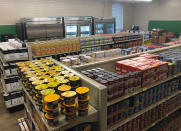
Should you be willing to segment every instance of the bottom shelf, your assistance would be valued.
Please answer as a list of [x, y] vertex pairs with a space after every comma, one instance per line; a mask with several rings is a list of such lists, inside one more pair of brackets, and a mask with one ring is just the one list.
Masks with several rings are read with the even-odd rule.
[[[29, 110], [27, 105], [26, 104], [25, 102], [24, 105], [26, 109], [26, 110], [29, 114], [32, 121], [35, 126], [35, 130], [38, 131], [39, 131], [39, 129], [33, 117], [32, 116], [32, 115]], [[30, 123], [29, 122], [29, 124], [30, 124]]]
[[48, 131], [58, 130], [62, 129], [60, 130], [66, 130], [71, 128], [77, 125], [88, 122], [97, 122], [98, 120], [98, 113], [96, 109], [95, 109], [91, 106], [89, 106], [89, 108], [88, 115], [86, 116], [78, 117], [71, 121], [67, 121], [65, 118], [65, 115], [61, 115], [61, 117], [59, 119], [59, 125], [57, 126], [52, 127], [48, 125], [48, 123], [44, 116], [44, 114], [40, 111], [38, 107], [35, 103], [35, 102], [26, 90], [27, 89], [23, 88], [24, 91], [26, 96], [30, 101], [33, 106], [41, 119], [41, 120], [44, 124], [46, 127]]
[[179, 106], [170, 112], [165, 115], [165, 116], [160, 119], [156, 120], [154, 123], [147, 127], [142, 130], [142, 131], [146, 131], [150, 128], [154, 126], [158, 123], [162, 121], [163, 120], [176, 111], [181, 108], [181, 105]]

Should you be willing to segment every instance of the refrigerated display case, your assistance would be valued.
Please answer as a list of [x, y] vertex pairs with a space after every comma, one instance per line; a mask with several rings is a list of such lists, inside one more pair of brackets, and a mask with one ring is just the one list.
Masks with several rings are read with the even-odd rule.
[[94, 17], [94, 34], [104, 34], [115, 33], [115, 26], [116, 22], [115, 24], [115, 18], [111, 17]]
[[65, 37], [69, 38], [71, 37], [84, 36], [88, 36], [92, 35], [92, 30], [93, 18], [91, 17], [64, 17], [65, 29]]
[[28, 41], [43, 40], [55, 38], [64, 38], [64, 30], [63, 17], [47, 17], [45, 18], [22, 18], [17, 24], [16, 22], [17, 37], [23, 41], [27, 40]]

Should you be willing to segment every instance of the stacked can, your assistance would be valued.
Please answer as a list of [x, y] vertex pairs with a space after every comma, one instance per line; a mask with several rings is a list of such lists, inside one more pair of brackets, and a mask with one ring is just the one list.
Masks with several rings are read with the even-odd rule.
[[63, 113], [64, 112], [64, 108], [65, 108], [63, 103], [64, 101], [64, 99], [62, 95], [61, 94], [67, 91], [70, 91], [71, 90], [71, 86], [67, 85], [62, 85], [58, 87], [58, 93], [60, 96], [61, 112]]
[[80, 87], [76, 89], [76, 91], [78, 95], [78, 110], [79, 116], [83, 116], [88, 115], [89, 103], [88, 105], [90, 96], [88, 95], [89, 91], [89, 88], [85, 87]]
[[63, 100], [64, 100], [63, 104], [64, 108], [65, 108], [63, 112], [66, 116], [66, 120], [72, 120], [76, 118], [76, 109], [77, 107], [75, 99], [76, 99], [77, 93], [74, 91], [67, 91], [63, 93], [61, 93], [61, 96], [63, 96]]
[[95, 68], [97, 69], [85, 70], [87, 71], [82, 71], [83, 74], [89, 77], [106, 86], [107, 86], [108, 90], [107, 88], [108, 97], [107, 100], [110, 101], [122, 96], [123, 95], [130, 94], [136, 91], [140, 88], [141, 88], [141, 73], [138, 71], [129, 73], [125, 75], [121, 75], [111, 72], [108, 71], [101, 68]]
[[44, 97], [45, 107], [46, 112], [45, 117], [47, 120], [49, 125], [52, 126], [57, 126], [59, 124], [59, 120], [58, 120], [60, 113], [60, 103], [59, 105], [60, 96], [57, 94], [52, 94], [48, 95]]

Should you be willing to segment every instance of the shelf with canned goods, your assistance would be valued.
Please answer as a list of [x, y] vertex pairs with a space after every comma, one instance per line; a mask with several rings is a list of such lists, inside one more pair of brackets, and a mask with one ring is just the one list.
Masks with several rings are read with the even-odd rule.
[[93, 122], [97, 121], [97, 110], [95, 110], [91, 105], [88, 113], [88, 116], [83, 117], [79, 117], [75, 119], [76, 120], [70, 122], [66, 120], [64, 115], [63, 115], [59, 118], [59, 122], [60, 124], [56, 126], [52, 127], [48, 125], [48, 123], [47, 119], [45, 119], [44, 113], [41, 112], [35, 102], [26, 90], [27, 89], [23, 88], [24, 91], [26, 96], [30, 100], [32, 104], [39, 116], [42, 120], [45, 125], [47, 130], [50, 131], [54, 131], [61, 130], [63, 131], [73, 127], [84, 122]]
[[168, 81], [178, 77], [181, 76], [181, 73], [178, 73], [178, 74], [171, 76], [166, 79], [159, 81], [150, 85], [146, 87], [141, 88], [137, 91], [127, 95], [122, 96], [119, 98], [115, 99], [111, 101], [108, 101], [107, 106], [113, 105], [114, 104], [120, 101], [127, 99], [140, 93], [148, 90], [156, 86]]
[[181, 91], [179, 91], [175, 93], [170, 96], [169, 96], [165, 98], [164, 98], [158, 102], [149, 106], [146, 108], [136, 113], [121, 121], [118, 121], [114, 123], [108, 127], [108, 131], [112, 131], [123, 125], [137, 117], [152, 109], [161, 104], [167, 101], [172, 98], [173, 98], [181, 93]]
[[167, 118], [167, 117], [175, 112], [181, 108], [181, 105], [179, 106], [170, 112], [160, 119], [156, 121], [147, 127], [142, 130], [142, 131], [146, 131], [157, 124], [158, 123]]
[[[46, 109], [47, 113], [50, 108], [45, 106], [49, 104], [47, 104], [40, 109], [39, 102], [34, 98], [29, 90], [28, 85], [26, 85], [26, 78], [30, 77], [30, 75], [27, 75], [27, 77], [21, 77], [23, 75], [20, 73], [20, 77], [21, 79], [24, 86], [23, 89], [25, 93], [25, 98], [29, 98], [24, 102], [29, 101], [31, 102], [32, 108], [34, 108], [36, 112], [35, 112], [42, 120], [42, 122], [48, 130], [66, 130], [83, 123], [96, 123], [96, 129], [101, 131], [105, 131], [107, 128], [104, 123], [106, 122], [106, 116], [104, 115], [107, 111], [105, 107], [106, 107], [106, 101], [102, 100], [106, 95], [106, 88], [98, 83], [97, 83], [75, 71], [57, 61], [52, 59], [53, 58], [48, 58], [44, 59], [32, 61], [28, 61], [31, 63], [31, 62], [35, 63], [37, 62], [41, 63], [43, 61], [44, 65], [48, 63], [44, 61], [46, 60], [51, 61], [52, 64], [53, 62], [54, 67], [49, 67], [49, 69], [55, 69], [55, 67], [62, 70], [64, 70], [60, 72], [64, 73], [68, 72], [75, 75], [77, 79], [77, 76], [81, 82], [81, 88], [79, 85], [79, 89], [84, 87], [88, 88], [90, 93], [89, 94], [88, 99], [89, 105], [87, 110], [88, 112], [89, 113], [83, 116], [80, 115], [81, 111], [80, 107], [80, 103], [84, 103], [80, 101], [75, 100], [78, 105], [79, 112], [76, 111], [76, 116], [71, 119], [75, 119], [73, 121], [69, 121], [70, 114], [67, 114], [68, 107], [66, 103], [66, 100], [63, 102], [66, 108], [66, 111], [62, 110], [62, 106], [61, 105], [61, 110], [62, 112], [59, 117], [55, 120], [59, 120], [59, 124], [54, 126], [50, 125], [50, 121], [48, 116], [47, 115], [43, 113], [41, 109]], [[26, 72], [24, 69], [24, 66], [19, 66], [23, 68], [21, 72]], [[70, 81], [74, 81], [69, 78], [73, 78], [71, 77], [67, 77], [68, 73], [67, 75], [64, 75], [68, 78], [65, 79], [70, 79]], [[44, 99], [47, 98], [48, 100], [49, 95], [42, 100], [46, 101], [48, 101]], [[98, 110], [101, 110], [104, 114], [98, 112]], [[74, 91], [72, 92], [78, 93], [78, 86], [76, 92]], [[19, 65], [20, 65], [24, 63], [19, 63]], [[60, 79], [60, 77], [56, 79], [62, 80]], [[36, 89], [37, 91], [38, 89], [38, 85]], [[50, 88], [49, 86], [54, 86], [52, 85], [47, 86]], [[28, 67], [28, 62], [26, 64]], [[53, 78], [47, 78], [49, 79], [47, 80], [51, 79]], [[56, 94], [51, 94], [54, 95], [58, 95]], [[60, 85], [60, 84], [61, 83], [57, 84]], [[62, 83], [61, 86], [63, 86]], [[77, 99], [80, 100], [80, 99], [81, 98]], [[19, 67], [18, 70], [20, 69]], [[66, 97], [65, 95], [64, 98]]]

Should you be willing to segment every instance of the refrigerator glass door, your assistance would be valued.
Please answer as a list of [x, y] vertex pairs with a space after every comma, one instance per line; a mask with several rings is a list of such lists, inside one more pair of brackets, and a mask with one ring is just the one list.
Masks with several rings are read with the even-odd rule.
[[95, 34], [104, 34], [105, 33], [104, 30], [104, 24], [96, 24], [95, 27]]
[[78, 32], [77, 29], [78, 31], [78, 26], [76, 25], [66, 25], [66, 37], [69, 38], [73, 37], [77, 37]]
[[115, 33], [114, 30], [114, 24], [113, 23], [111, 24], [106, 24], [106, 32], [107, 34], [111, 33]]
[[91, 30], [90, 25], [83, 25], [81, 26], [80, 27], [80, 36], [90, 36], [91, 34]]

